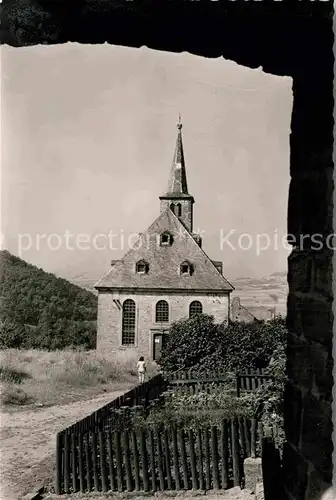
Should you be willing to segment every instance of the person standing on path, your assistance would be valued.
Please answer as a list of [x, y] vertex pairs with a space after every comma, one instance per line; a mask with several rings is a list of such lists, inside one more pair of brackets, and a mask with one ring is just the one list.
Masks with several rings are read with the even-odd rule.
[[138, 372], [139, 384], [143, 383], [145, 379], [146, 367], [145, 363], [144, 358], [145, 357], [141, 356], [137, 364]]

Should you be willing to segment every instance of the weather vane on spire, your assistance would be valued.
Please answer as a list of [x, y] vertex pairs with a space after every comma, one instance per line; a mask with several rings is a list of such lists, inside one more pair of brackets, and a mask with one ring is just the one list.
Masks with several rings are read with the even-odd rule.
[[177, 126], [177, 127], [180, 131], [182, 129], [181, 114], [180, 112], [179, 114], [179, 120]]

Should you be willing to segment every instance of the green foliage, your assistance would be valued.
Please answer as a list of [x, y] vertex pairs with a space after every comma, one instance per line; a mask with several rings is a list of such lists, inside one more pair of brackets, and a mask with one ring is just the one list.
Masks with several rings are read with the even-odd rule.
[[230, 371], [245, 370], [249, 368], [263, 368], [267, 366], [271, 359], [273, 353], [278, 346], [283, 346], [286, 341], [286, 332], [285, 319], [278, 317], [269, 322], [242, 323], [236, 322], [219, 325], [214, 324], [213, 317], [202, 314], [190, 319], [177, 322], [173, 325], [159, 361], [161, 368], [167, 372], [173, 372], [179, 370], [196, 369], [200, 373], [207, 370], [223, 370]]
[[178, 321], [173, 324], [170, 330], [167, 342], [163, 347], [161, 357], [159, 361], [160, 366], [167, 372], [173, 372], [180, 369], [188, 369], [196, 365], [203, 357], [212, 355], [216, 347], [216, 342], [214, 336], [214, 332], [216, 332], [216, 328], [213, 317], [207, 315], [199, 314], [190, 319]]
[[283, 430], [283, 410], [283, 396], [286, 380], [286, 357], [284, 345], [279, 344], [273, 353], [272, 358], [268, 366], [268, 371], [275, 379], [265, 383], [250, 395], [250, 406], [252, 414], [262, 422], [266, 428], [270, 428], [275, 424], [280, 431], [276, 439], [276, 444], [281, 447], [285, 438]]
[[247, 369], [264, 368], [268, 365], [274, 351], [278, 345], [284, 345], [286, 338], [286, 327], [284, 318], [279, 317], [269, 322], [260, 321], [252, 323], [233, 322], [228, 325], [219, 325], [215, 333], [217, 345], [215, 350], [211, 355], [203, 356], [198, 367], [200, 371], [205, 370], [214, 370], [225, 369], [231, 371], [243, 371]]
[[60, 349], [67, 347], [82, 347], [88, 349], [95, 348], [96, 332], [97, 299], [94, 294], [25, 262], [3, 250], [0, 254], [0, 272], [2, 278], [0, 284], [0, 315], [1, 319], [0, 328], [0, 348], [36, 348], [49, 350]]

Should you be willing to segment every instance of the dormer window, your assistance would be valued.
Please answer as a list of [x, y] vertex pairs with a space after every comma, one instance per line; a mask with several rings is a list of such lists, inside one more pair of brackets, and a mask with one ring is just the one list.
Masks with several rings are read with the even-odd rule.
[[147, 274], [149, 270], [149, 264], [146, 262], [142, 260], [138, 262], [137, 262], [136, 266], [136, 270], [137, 274]]
[[167, 232], [162, 233], [160, 238], [160, 242], [161, 246], [167, 246], [172, 245], [173, 241], [173, 237], [170, 233], [166, 231]]
[[180, 265], [180, 274], [185, 276], [188, 275], [192, 275], [193, 273], [193, 265], [186, 261]]

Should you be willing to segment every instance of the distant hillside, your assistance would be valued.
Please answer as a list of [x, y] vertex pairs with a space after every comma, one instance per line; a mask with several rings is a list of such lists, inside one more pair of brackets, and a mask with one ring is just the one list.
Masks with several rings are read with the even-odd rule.
[[42, 270], [3, 250], [0, 255], [0, 347], [16, 347], [50, 349], [63, 348], [69, 346], [82, 346], [86, 348], [94, 348], [96, 333], [97, 298], [94, 294], [65, 280]]
[[288, 291], [287, 276], [287, 272], [276, 272], [270, 275], [260, 278], [247, 278], [249, 277], [238, 278], [232, 281], [235, 290], [232, 295], [232, 297], [239, 296], [243, 305], [248, 308], [251, 307], [258, 307], [275, 308], [276, 313], [284, 315], [286, 314], [286, 308]]
[[78, 274], [70, 278], [69, 278], [72, 283], [91, 292], [95, 294], [97, 294], [97, 292], [94, 288], [94, 284], [101, 278], [101, 275], [95, 276], [97, 275], [86, 274], [82, 273], [84, 274]]

